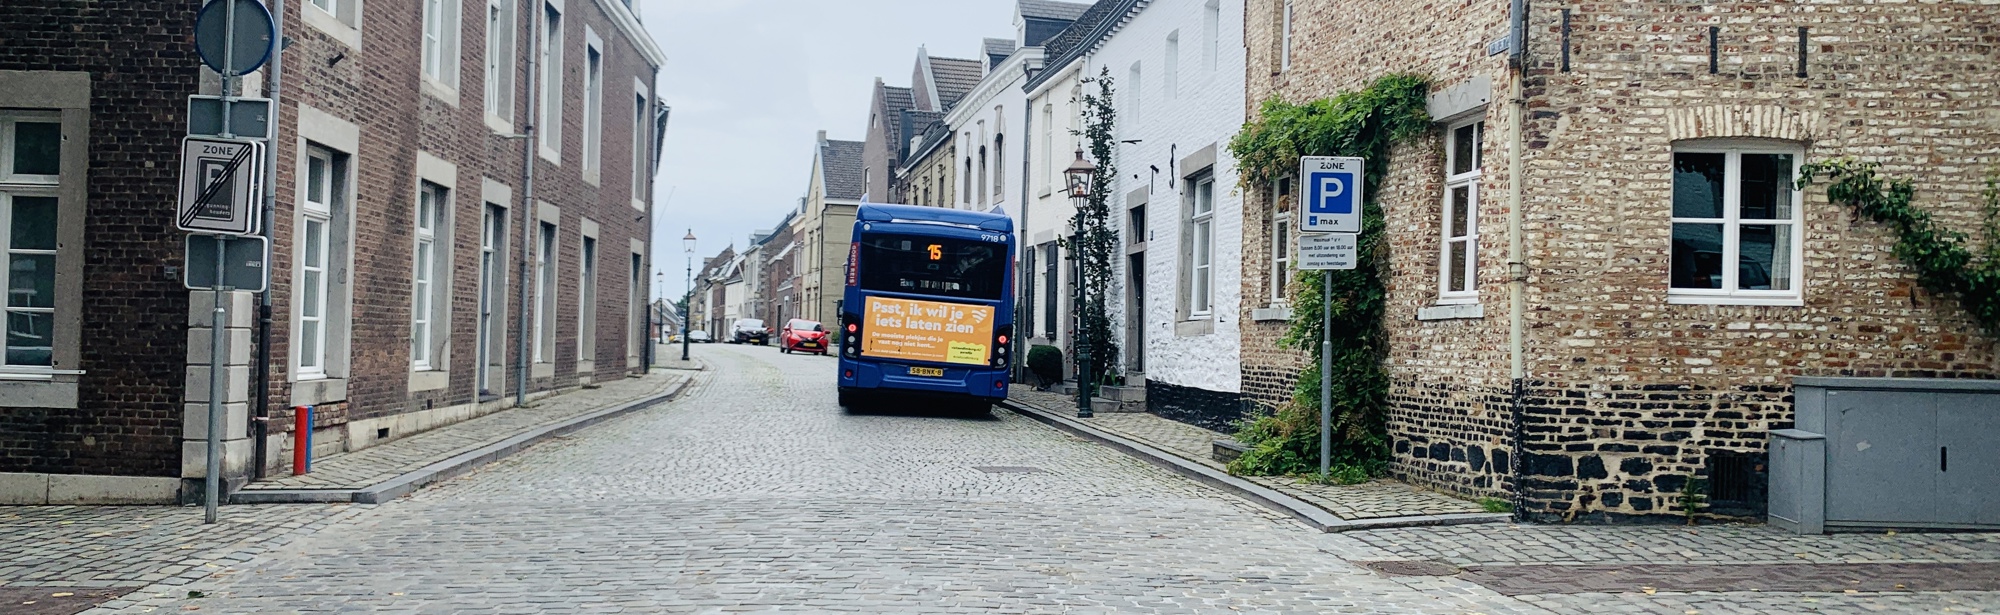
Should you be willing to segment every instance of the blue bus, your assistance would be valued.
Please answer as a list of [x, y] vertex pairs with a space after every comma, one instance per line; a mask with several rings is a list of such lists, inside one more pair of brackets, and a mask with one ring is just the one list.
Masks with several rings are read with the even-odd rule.
[[1015, 242], [1012, 219], [1003, 215], [908, 205], [862, 204], [857, 209], [840, 312], [839, 395], [841, 405], [850, 408], [882, 393], [936, 398], [967, 410], [980, 411], [1007, 397], [1014, 316], [1013, 269]]

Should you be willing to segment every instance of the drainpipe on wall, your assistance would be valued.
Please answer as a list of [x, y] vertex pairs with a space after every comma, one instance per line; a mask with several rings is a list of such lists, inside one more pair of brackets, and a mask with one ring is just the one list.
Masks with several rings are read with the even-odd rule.
[[534, 178], [535, 158], [539, 146], [537, 121], [539, 110], [537, 58], [542, 28], [536, 25], [543, 16], [538, 15], [528, 21], [531, 30], [530, 45], [525, 46], [527, 58], [526, 65], [529, 81], [526, 91], [528, 102], [524, 121], [523, 194], [520, 207], [523, 213], [521, 252], [518, 280], [519, 313], [517, 317], [517, 332], [516, 357], [517, 367], [516, 406], [525, 405], [530, 367], [528, 360], [529, 310], [529, 275], [535, 227]]
[[[1020, 212], [1020, 223], [1016, 229], [1014, 268], [1015, 272], [1014, 287], [1018, 299], [1014, 313], [1014, 335], [1010, 341], [1014, 347], [1010, 351], [1014, 364], [1014, 375], [1022, 372], [1021, 367], [1025, 366], [1025, 353], [1020, 351], [1025, 344], [1021, 341], [1024, 335], [1032, 335], [1022, 324], [1022, 308], [1033, 309], [1031, 297], [1025, 296], [1023, 278], [1034, 273], [1025, 270], [1024, 247], [1028, 227], [1033, 145], [1033, 111], [1032, 98], [1028, 98], [1022, 106], [1024, 117], [1022, 134], [1026, 137], [1023, 143], [1021, 186], [1017, 199], [1017, 206]], [[1027, 62], [1022, 62], [1024, 80], [1031, 74], [1027, 67]]]
[[[252, 421], [253, 454], [252, 479], [263, 479], [269, 451], [267, 446], [270, 390], [271, 339], [273, 324], [273, 299], [267, 282], [264, 292], [259, 293], [258, 356], [256, 363], [257, 381], [257, 395], [255, 417]], [[262, 234], [269, 246], [274, 240], [274, 219], [279, 151], [280, 113], [273, 112], [269, 119], [272, 139], [266, 148], [267, 159]], [[268, 62], [266, 95], [276, 109], [282, 107], [281, 91], [282, 59], [285, 46], [284, 25], [285, 3], [275, 3], [271, 12], [278, 40]]]
[[1509, 470], [1514, 476], [1514, 506], [1516, 519], [1523, 514], [1523, 490], [1521, 484], [1524, 384], [1525, 288], [1527, 269], [1523, 254], [1522, 222], [1524, 141], [1526, 61], [1526, 13], [1528, 0], [1513, 0], [1510, 12], [1510, 67], [1514, 77], [1509, 104], [1508, 138], [1509, 158], [1508, 215], [1507, 219], [1509, 243], [1508, 254], [1510, 358], [1511, 408], [1514, 441]]

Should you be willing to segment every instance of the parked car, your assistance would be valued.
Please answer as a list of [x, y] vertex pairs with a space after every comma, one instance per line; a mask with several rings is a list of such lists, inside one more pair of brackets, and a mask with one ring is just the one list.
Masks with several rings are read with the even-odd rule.
[[801, 352], [816, 353], [822, 355], [828, 355], [830, 345], [827, 331], [822, 323], [803, 319], [794, 319], [787, 322], [779, 335], [781, 353]]
[[753, 343], [760, 345], [765, 345], [769, 342], [770, 331], [760, 319], [745, 318], [736, 320], [732, 327], [731, 342], [740, 344]]
[[694, 343], [712, 343], [714, 338], [705, 330], [693, 330], [688, 335], [689, 342]]

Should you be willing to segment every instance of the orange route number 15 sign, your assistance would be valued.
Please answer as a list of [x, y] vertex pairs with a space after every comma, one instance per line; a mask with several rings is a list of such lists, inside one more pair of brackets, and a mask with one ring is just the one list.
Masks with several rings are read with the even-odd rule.
[[982, 365], [989, 360], [994, 314], [993, 307], [917, 300], [869, 297], [866, 302], [861, 353], [872, 358], [912, 360], [959, 364]]

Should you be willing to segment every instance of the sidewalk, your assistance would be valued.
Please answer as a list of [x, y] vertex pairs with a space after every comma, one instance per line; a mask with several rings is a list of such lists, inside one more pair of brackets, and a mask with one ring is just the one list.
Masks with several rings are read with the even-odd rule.
[[545, 438], [557, 436], [612, 417], [669, 400], [691, 381], [698, 366], [656, 369], [646, 376], [619, 379], [532, 401], [526, 406], [511, 408], [364, 449], [313, 460], [310, 474], [272, 476], [249, 484], [231, 496], [231, 503], [254, 504], [321, 502], [349, 502], [372, 503], [395, 498], [420, 486], [450, 477], [505, 456]]
[[[1474, 503], [1391, 480], [1379, 479], [1359, 485], [1319, 485], [1285, 477], [1232, 476], [1227, 479], [1246, 482], [1276, 494], [1280, 499], [1253, 493], [1238, 493], [1282, 508], [1308, 506], [1333, 520], [1316, 522], [1296, 510], [1281, 510], [1330, 531], [1425, 525], [1504, 522], [1509, 515], [1487, 513]], [[1230, 490], [1229, 480], [1218, 480], [1212, 474], [1227, 474], [1225, 464], [1212, 458], [1212, 443], [1229, 435], [1144, 413], [1099, 413], [1088, 419], [1075, 418], [1074, 402], [1071, 396], [1017, 387], [1011, 391], [1009, 402], [1046, 415], [1033, 417], [1048, 423], [1051, 417], [1143, 445], [1132, 452], [1148, 456], [1147, 447], [1204, 470], [1198, 479]]]

